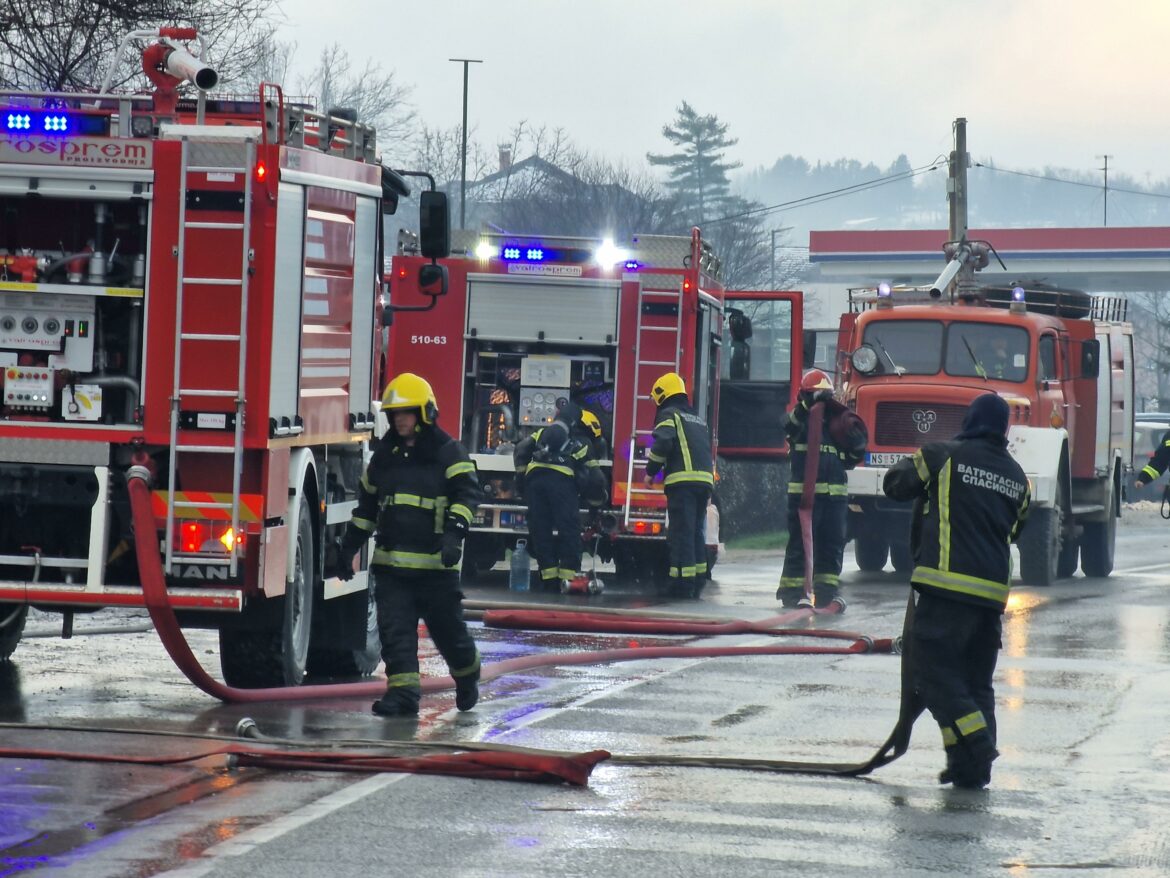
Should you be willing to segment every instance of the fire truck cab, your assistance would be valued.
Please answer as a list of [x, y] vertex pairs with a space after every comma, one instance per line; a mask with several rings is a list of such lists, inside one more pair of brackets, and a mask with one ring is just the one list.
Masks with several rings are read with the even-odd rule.
[[[800, 293], [729, 293], [721, 285], [719, 260], [696, 228], [690, 236], [637, 236], [625, 247], [594, 239], [477, 235], [453, 240], [455, 256], [443, 261], [451, 279], [447, 295], [429, 297], [417, 284], [423, 258], [407, 252], [393, 258], [389, 279], [391, 326], [386, 377], [409, 370], [425, 374], [436, 391], [442, 426], [465, 444], [475, 461], [487, 496], [465, 545], [464, 569], [489, 570], [526, 530], [527, 506], [516, 495], [512, 452], [519, 440], [553, 421], [559, 405], [569, 399], [595, 414], [601, 422], [600, 462], [609, 473], [609, 503], [594, 515], [581, 509], [600, 559], [613, 561], [620, 577], [652, 584], [664, 584], [668, 567], [665, 500], [660, 483], [647, 490], [642, 481], [656, 413], [649, 389], [662, 373], [677, 371], [685, 380], [691, 404], [710, 426], [713, 446], [724, 451], [719, 434], [721, 370], [728, 367], [724, 328], [736, 296], [771, 297], [771, 309], [786, 316], [773, 327], [776, 363], [758, 362], [756, 372], [773, 381], [753, 382], [737, 374], [739, 393], [766, 395], [768, 405], [743, 408], [744, 422], [736, 425], [732, 446], [765, 445], [772, 454], [780, 443], [779, 416], [799, 383]], [[754, 430], [747, 421], [771, 416], [774, 422]], [[708, 545], [719, 540], [708, 528]]]
[[[198, 58], [193, 29], [165, 28], [129, 35], [146, 43], [142, 62], [153, 94], [0, 91], [0, 561], [0, 659], [16, 649], [30, 605], [62, 613], [65, 637], [76, 614], [110, 606], [145, 607], [135, 548], [144, 539], [157, 548], [171, 602], [183, 624], [218, 629], [222, 672], [230, 686], [297, 685], [308, 670], [325, 674], [371, 672], [379, 658], [365, 571], [347, 583], [322, 575], [353, 507], [377, 408], [375, 306], [381, 282], [383, 216], [409, 188], [380, 163], [375, 130], [345, 111], [318, 112], [267, 84], [253, 96], [210, 98], [218, 75]], [[136, 465], [153, 472], [156, 533], [133, 532], [126, 473]]]
[[1133, 397], [1132, 327], [1125, 321], [1126, 302], [1114, 297], [1093, 297], [1078, 291], [1023, 284], [1009, 287], [980, 287], [945, 296], [936, 288], [880, 288], [851, 291], [851, 311], [842, 317], [838, 340], [842, 400], [863, 418], [871, 434], [865, 463], [849, 473], [850, 528], [860, 569], [881, 570], [889, 557], [898, 572], [910, 573], [908, 505], [886, 500], [881, 486], [888, 467], [928, 442], [948, 440], [958, 433], [966, 407], [978, 394], [997, 393], [1008, 402], [1011, 412], [1008, 448], [1030, 478], [1032, 507], [1019, 543], [1021, 577], [1025, 583], [1047, 585], [1081, 568], [1087, 576], [1107, 576], [1112, 570], [1123, 466], [1131, 454]]

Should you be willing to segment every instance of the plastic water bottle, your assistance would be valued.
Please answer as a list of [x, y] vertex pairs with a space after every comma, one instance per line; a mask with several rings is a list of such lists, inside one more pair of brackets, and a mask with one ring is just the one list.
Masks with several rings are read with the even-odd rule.
[[529, 576], [529, 554], [525, 540], [518, 540], [515, 548], [512, 552], [510, 563], [510, 590], [522, 592], [528, 591], [530, 587]]

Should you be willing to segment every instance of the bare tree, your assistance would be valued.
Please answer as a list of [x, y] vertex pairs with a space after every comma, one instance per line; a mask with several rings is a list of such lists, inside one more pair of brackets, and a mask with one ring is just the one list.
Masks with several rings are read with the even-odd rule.
[[[279, 18], [275, 0], [69, 0], [4, 0], [0, 21], [0, 82], [9, 87], [55, 90], [91, 90], [100, 85], [114, 52], [128, 32], [166, 25], [195, 27], [206, 50], [201, 56], [216, 69], [225, 84], [240, 78], [255, 65], [266, 41], [270, 40]], [[119, 65], [111, 81], [115, 88], [145, 83], [140, 64], [132, 62]]]
[[379, 64], [369, 59], [360, 71], [356, 71], [347, 51], [338, 42], [322, 50], [317, 66], [300, 87], [317, 98], [319, 108], [324, 111], [337, 107], [345, 107], [355, 109], [359, 119], [377, 126], [381, 150], [391, 163], [398, 163], [410, 156], [416, 113], [409, 102], [411, 87], [400, 84], [393, 71], [384, 72]]
[[[433, 128], [423, 125], [415, 139], [415, 149], [410, 163], [413, 169], [430, 172], [441, 188], [461, 177], [462, 126], [457, 125], [449, 128]], [[467, 164], [469, 180], [476, 180], [493, 171], [493, 163], [487, 151], [475, 138], [475, 130], [469, 131]]]
[[1165, 411], [1170, 400], [1170, 291], [1161, 290], [1129, 293], [1132, 320], [1134, 325], [1135, 362], [1139, 364], [1135, 377], [1136, 391], [1139, 399], [1145, 404], [1157, 399], [1158, 410]]

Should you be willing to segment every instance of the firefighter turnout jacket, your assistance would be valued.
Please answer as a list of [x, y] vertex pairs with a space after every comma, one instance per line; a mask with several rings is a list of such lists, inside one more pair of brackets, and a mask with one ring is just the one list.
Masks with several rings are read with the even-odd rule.
[[658, 410], [652, 445], [647, 456], [646, 474], [651, 477], [663, 470], [665, 487], [686, 483], [714, 486], [712, 451], [708, 428], [704, 421], [688, 404], [685, 394], [677, 394], [664, 400]]
[[413, 445], [406, 445], [392, 429], [376, 442], [370, 463], [360, 482], [358, 502], [345, 535], [343, 548], [351, 554], [376, 532], [376, 546], [370, 565], [402, 570], [456, 570], [459, 565], [443, 566], [440, 556], [444, 536], [460, 539], [466, 534], [481, 497], [475, 466], [462, 446], [437, 426], [430, 425], [420, 428]]
[[[864, 459], [868, 436], [861, 421], [838, 403], [829, 400], [824, 402], [824, 424], [819, 452], [815, 490], [816, 494], [843, 498], [847, 496], [847, 471]], [[790, 447], [790, 480], [788, 486], [788, 494], [802, 494], [806, 458], [809, 451], [807, 442], [809, 413], [814, 403], [808, 394], [801, 392], [797, 403], [789, 413], [784, 428]], [[860, 427], [855, 427], [851, 423], [845, 431], [834, 429], [837, 418], [849, 418]], [[839, 438], [834, 439], [834, 433], [839, 434]]]
[[1149, 463], [1143, 467], [1137, 476], [1137, 481], [1146, 484], [1153, 482], [1165, 471], [1170, 463], [1170, 431], [1166, 431], [1162, 437], [1158, 446]]
[[916, 588], [956, 600], [1003, 610], [1009, 594], [1012, 565], [1009, 543], [1016, 540], [1028, 511], [1031, 493], [1023, 470], [1008, 453], [1004, 436], [987, 433], [975, 437], [928, 444], [893, 466], [885, 475], [884, 492], [893, 500], [915, 500], [910, 539], [915, 565], [911, 579]]

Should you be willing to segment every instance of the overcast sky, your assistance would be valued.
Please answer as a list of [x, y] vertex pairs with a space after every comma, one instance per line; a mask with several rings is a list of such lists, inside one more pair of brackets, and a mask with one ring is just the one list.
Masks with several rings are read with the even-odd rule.
[[297, 42], [294, 68], [307, 71], [325, 45], [340, 41], [358, 68], [371, 57], [413, 87], [413, 101], [426, 124], [446, 128], [461, 122], [463, 67], [448, 58], [483, 58], [470, 68], [469, 127], [487, 148], [504, 139], [518, 121], [563, 128], [576, 146], [639, 163], [647, 151], [668, 151], [660, 131], [683, 99], [726, 122], [739, 143], [730, 156], [750, 168], [769, 165], [787, 152], [825, 162], [845, 157], [887, 165], [902, 152], [917, 167], [952, 149], [952, 120], [967, 117], [969, 150], [976, 160], [991, 158], [1001, 167], [1030, 170], [1047, 166], [1094, 171], [1108, 153], [1110, 170], [1139, 180], [1170, 178], [1170, 0], [985, 0], [976, 4], [938, 0], [515, 0], [280, 0], [287, 22], [281, 38]]

